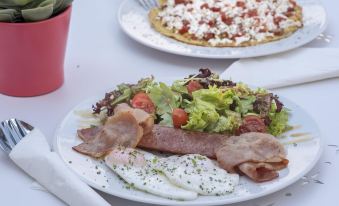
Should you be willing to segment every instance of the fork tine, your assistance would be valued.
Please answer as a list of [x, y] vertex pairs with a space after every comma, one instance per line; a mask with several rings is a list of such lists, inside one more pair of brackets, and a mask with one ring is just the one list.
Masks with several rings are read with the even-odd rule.
[[14, 148], [15, 144], [15, 143], [10, 132], [9, 131], [6, 123], [5, 121], [0, 123], [0, 128], [2, 131], [4, 135], [4, 139], [3, 137], [4, 143], [6, 143], [10, 148]]
[[153, 7], [152, 6], [150, 2], [150, 0], [143, 0], [147, 7], [147, 10], [149, 10]]
[[158, 1], [156, 0], [152, 0], [153, 6], [154, 7], [159, 7]]
[[138, 0], [139, 4], [145, 9], [148, 10], [147, 6], [146, 5], [143, 0]]
[[0, 148], [4, 150], [7, 154], [9, 154], [11, 150], [10, 146], [6, 143], [5, 136], [1, 128], [0, 129]]
[[23, 135], [24, 136], [25, 136], [33, 130], [33, 127], [27, 123], [23, 121], [15, 119], [15, 120], [17, 123], [18, 127], [22, 133]]
[[18, 137], [17, 142], [18, 143], [25, 135], [20, 131], [19, 126], [17, 123], [17, 120], [15, 119], [10, 119], [9, 122], [8, 122], [14, 132], [15, 132], [17, 137]]
[[20, 137], [21, 135], [16, 132], [14, 127], [13, 126], [15, 125], [12, 125], [10, 120], [6, 120], [5, 122], [4, 120], [5, 126], [5, 128], [6, 126], [10, 134], [10, 137], [14, 143], [15, 146], [21, 139]]

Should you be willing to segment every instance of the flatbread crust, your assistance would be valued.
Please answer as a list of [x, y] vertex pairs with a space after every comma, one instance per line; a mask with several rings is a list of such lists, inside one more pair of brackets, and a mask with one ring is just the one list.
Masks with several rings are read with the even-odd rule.
[[[286, 28], [282, 31], [282, 35], [277, 35], [270, 37], [266, 37], [264, 40], [260, 41], [251, 40], [237, 44], [235, 42], [229, 43], [220, 43], [216, 45], [211, 45], [207, 40], [192, 39], [188, 33], [184, 34], [183, 35], [175, 32], [175, 30], [170, 30], [163, 26], [161, 20], [156, 18], [161, 10], [160, 8], [155, 8], [150, 11], [148, 16], [151, 24], [154, 29], [160, 33], [166, 36], [188, 44], [200, 46], [213, 47], [242, 47], [253, 46], [270, 42], [279, 40], [288, 37], [298, 30], [298, 26], [291, 26]], [[295, 15], [288, 18], [293, 20], [302, 22], [302, 9], [300, 6], [296, 6], [295, 11]], [[160, 5], [166, 4], [166, 0], [159, 0]]]

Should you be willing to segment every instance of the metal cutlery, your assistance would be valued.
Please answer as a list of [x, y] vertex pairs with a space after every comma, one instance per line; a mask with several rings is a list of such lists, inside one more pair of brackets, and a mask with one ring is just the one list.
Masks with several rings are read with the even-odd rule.
[[11, 151], [15, 146], [17, 144], [22, 140], [34, 127], [23, 121], [14, 118], [0, 122], [0, 148], [8, 154], [11, 152]]
[[159, 4], [157, 0], [138, 0], [139, 4], [146, 10], [149, 10], [155, 7], [158, 7], [159, 5]]

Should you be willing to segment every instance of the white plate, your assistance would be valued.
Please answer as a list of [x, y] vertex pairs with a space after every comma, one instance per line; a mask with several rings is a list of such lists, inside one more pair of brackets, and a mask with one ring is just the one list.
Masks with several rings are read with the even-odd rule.
[[301, 46], [313, 40], [314, 39], [325, 30], [327, 23], [325, 10], [319, 0], [296, 0], [302, 6], [304, 16], [303, 18], [304, 26], [289, 37], [281, 40], [260, 45], [248, 47], [229, 48], [218, 48], [197, 46], [186, 44], [164, 36], [152, 29], [148, 20], [147, 13], [149, 13], [138, 4], [138, 0], [125, 0], [121, 5], [118, 14], [119, 23], [126, 34], [135, 40], [149, 47], [163, 51], [180, 55], [196, 57], [219, 59], [236, 58], [244, 58], [268, 55], [293, 49]]
[[284, 98], [280, 98], [287, 108], [291, 109], [292, 113], [290, 121], [290, 125], [301, 125], [301, 127], [286, 134], [290, 139], [289, 134], [309, 132], [313, 139], [293, 145], [287, 145], [288, 158], [290, 161], [288, 168], [279, 172], [279, 178], [269, 182], [263, 183], [255, 183], [244, 177], [240, 178], [241, 185], [238, 186], [235, 193], [224, 196], [199, 196], [195, 201], [179, 201], [171, 200], [155, 196], [151, 194], [133, 189], [128, 189], [127, 185], [121, 180], [101, 161], [78, 153], [72, 150], [72, 146], [79, 145], [82, 141], [77, 137], [76, 132], [79, 126], [79, 122], [82, 118], [74, 111], [90, 110], [91, 106], [101, 97], [88, 99], [77, 106], [68, 113], [57, 130], [55, 135], [54, 149], [69, 168], [79, 176], [84, 182], [97, 189], [112, 195], [135, 201], [164, 205], [189, 205], [196, 206], [201, 205], [205, 206], [210, 205], [217, 205], [234, 203], [249, 200], [270, 194], [290, 185], [298, 180], [311, 170], [320, 157], [322, 150], [322, 143], [319, 130], [316, 124], [307, 113], [294, 103]]

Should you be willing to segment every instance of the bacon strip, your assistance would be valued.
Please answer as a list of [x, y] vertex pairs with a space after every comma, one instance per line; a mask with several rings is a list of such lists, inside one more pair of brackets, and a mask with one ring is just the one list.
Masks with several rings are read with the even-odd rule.
[[246, 133], [239, 136], [233, 136], [227, 139], [224, 144], [216, 153], [217, 159], [221, 167], [230, 172], [239, 172], [243, 173], [255, 181], [260, 182], [268, 181], [278, 177], [277, 169], [278, 171], [286, 167], [288, 163], [283, 145], [273, 136], [269, 134], [252, 132], [250, 133]]
[[152, 130], [154, 124], [154, 120], [152, 116], [148, 113], [141, 109], [135, 108], [130, 107], [129, 105], [125, 103], [121, 103], [116, 106], [114, 110], [114, 114], [118, 114], [121, 112], [129, 112], [134, 116], [138, 123], [143, 129], [143, 133], [144, 135], [150, 133]]
[[[94, 157], [98, 158], [103, 156], [114, 148], [114, 147], [119, 145], [127, 147], [136, 147], [138, 143], [143, 135], [143, 129], [138, 123], [134, 116], [129, 112], [122, 112], [120, 113], [108, 118], [104, 126], [99, 130], [98, 128], [86, 129], [87, 132], [93, 136], [85, 137], [87, 136], [82, 136], [85, 142], [77, 146], [73, 147], [73, 149], [80, 153]], [[97, 134], [95, 136], [95, 131], [92, 130], [96, 130]]]

